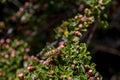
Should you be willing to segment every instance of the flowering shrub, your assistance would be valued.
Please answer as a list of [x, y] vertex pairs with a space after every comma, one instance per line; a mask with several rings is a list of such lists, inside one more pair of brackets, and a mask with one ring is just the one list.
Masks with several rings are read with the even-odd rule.
[[23, 42], [25, 41], [20, 41], [16, 39], [14, 40], [12, 40], [8, 38], [9, 39], [1, 39], [0, 42], [0, 47], [1, 45], [0, 52], [0, 79], [3, 80], [11, 80], [15, 79], [13, 78], [17, 76], [15, 74], [17, 70], [17, 69], [21, 68], [25, 66], [24, 62], [25, 62], [28, 56], [28, 54], [27, 54], [30, 50], [27, 44], [28, 43]]
[[[60, 26], [55, 29], [56, 34], [55, 37], [55, 42], [48, 44], [44, 49], [43, 47], [42, 51], [35, 56], [28, 56], [28, 52], [30, 51], [27, 44], [23, 41], [15, 40], [11, 41], [10, 39], [0, 39], [0, 58], [1, 56], [0, 61], [2, 63], [0, 66], [0, 78], [4, 80], [8, 79], [9, 80], [14, 80], [12, 79], [19, 80], [102, 80], [102, 78], [99, 74], [95, 69], [95, 64], [90, 62], [91, 58], [90, 53], [87, 49], [87, 45], [81, 41], [82, 37], [89, 27], [92, 28], [97, 25], [101, 25], [108, 26], [107, 22], [105, 21], [106, 17], [106, 14], [102, 15], [105, 7], [110, 1], [111, 0], [96, 0], [92, 1], [92, 0], [81, 1], [77, 0], [75, 4], [80, 7], [80, 11], [79, 10], [77, 11], [82, 13], [77, 14], [75, 17], [63, 22]], [[31, 28], [30, 26], [35, 26], [36, 22], [35, 24], [36, 19], [38, 19], [37, 16], [34, 16], [39, 9], [39, 5], [33, 5], [37, 2], [32, 1], [34, 2], [25, 2], [24, 7], [19, 8], [19, 9], [15, 15], [11, 19], [11, 20], [16, 22], [16, 18], [18, 18], [18, 23], [19, 21], [23, 25], [21, 28], [21, 26], [16, 29], [16, 31], [22, 33], [20, 34], [26, 33], [26, 36], [31, 35], [31, 31], [39, 28], [37, 27], [31, 27], [35, 29], [31, 29], [30, 33], [27, 29]], [[58, 1], [59, 3], [53, 1], [43, 2], [45, 1], [36, 1], [39, 2], [38, 4], [42, 5], [42, 3], [47, 3], [42, 6], [42, 9], [43, 13], [41, 17], [44, 16], [47, 11], [47, 10], [52, 9], [48, 7], [50, 6], [59, 8], [58, 4], [60, 4], [64, 6], [70, 3], [64, 3], [69, 1], [68, 0], [63, 0], [65, 1]], [[38, 21], [37, 26], [39, 22], [41, 25], [47, 22], [42, 22], [42, 20], [38, 20]], [[1, 23], [2, 28], [4, 28], [4, 22]], [[24, 29], [24, 26], [29, 26], [30, 27], [25, 28]], [[65, 7], [62, 8], [70, 7], [69, 6], [69, 5]], [[60, 12], [59, 11], [56, 10], [56, 13]], [[70, 1], [72, 3], [75, 1]], [[27, 10], [31, 10], [29, 11], [27, 13]], [[44, 19], [49, 17], [44, 17]], [[81, 3], [83, 4], [81, 6], [80, 2]], [[4, 5], [4, 1], [2, 1], [3, 3]], [[32, 38], [27, 38], [30, 39]]]

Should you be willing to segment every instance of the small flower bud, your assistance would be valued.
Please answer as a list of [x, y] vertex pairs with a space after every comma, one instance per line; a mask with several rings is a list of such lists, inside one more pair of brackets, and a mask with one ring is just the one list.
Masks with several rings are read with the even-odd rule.
[[17, 20], [16, 16], [13, 16], [10, 18], [12, 22], [16, 22]]
[[0, 44], [2, 44], [6, 41], [3, 39], [2, 39], [0, 40]]
[[35, 58], [35, 56], [33, 55], [29, 57], [31, 58], [29, 59], [34, 60]]
[[19, 8], [19, 12], [18, 10], [16, 15], [19, 16], [23, 13], [24, 9], [25, 8]]
[[31, 4], [29, 2], [25, 2], [24, 6], [27, 7]]
[[89, 69], [91, 70], [88, 70], [88, 74], [91, 75], [93, 74], [93, 70]]
[[75, 16], [74, 19], [77, 20], [78, 18], [78, 16]]
[[89, 17], [88, 19], [89, 21], [93, 21], [93, 17]]
[[7, 44], [6, 46], [5, 44], [5, 48], [8, 49], [11, 47]]
[[84, 4], [80, 4], [79, 8], [83, 9], [85, 7]]
[[74, 32], [75, 36], [81, 36], [81, 33], [78, 31], [76, 31]]
[[5, 40], [7, 41], [5, 42], [10, 43], [10, 39], [9, 38]]
[[24, 79], [24, 73], [20, 73], [18, 76], [20, 79]]
[[61, 49], [65, 47], [62, 43], [61, 45], [59, 45], [60, 50]]
[[89, 10], [88, 8], [85, 8], [85, 9], [86, 14]]
[[16, 44], [18, 46], [22, 43], [19, 41], [17, 41]]
[[78, 25], [79, 28], [83, 28], [83, 25], [81, 24]]
[[72, 77], [68, 77], [68, 80], [73, 80]]
[[12, 51], [11, 56], [13, 59], [16, 55], [15, 51]]
[[99, 76], [98, 78], [97, 76], [95, 80], [100, 80]]
[[5, 54], [5, 58], [8, 59], [9, 57], [9, 55], [7, 54]]
[[54, 74], [54, 70], [51, 70], [50, 73], [52, 76]]
[[30, 51], [30, 48], [26, 48], [25, 51], [28, 52]]
[[5, 28], [5, 23], [2, 21], [0, 21], [0, 28]]
[[3, 74], [0, 70], [0, 77], [4, 75]]
[[44, 65], [45, 65], [49, 62], [45, 61], [41, 63], [43, 64]]
[[26, 54], [23, 56], [23, 60], [26, 60], [28, 57]]
[[74, 69], [75, 67], [74, 63], [73, 65], [72, 63], [71, 68]]
[[83, 15], [79, 15], [79, 18], [83, 18]]
[[84, 24], [85, 25], [88, 23], [85, 21]]
[[102, 5], [103, 5], [103, 0], [99, 0], [99, 4]]

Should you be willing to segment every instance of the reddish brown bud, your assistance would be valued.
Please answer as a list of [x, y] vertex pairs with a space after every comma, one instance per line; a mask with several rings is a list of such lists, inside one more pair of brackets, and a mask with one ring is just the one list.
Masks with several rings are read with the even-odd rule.
[[28, 57], [28, 55], [24, 55], [23, 58], [25, 61]]
[[31, 4], [29, 2], [25, 2], [24, 6], [27, 7]]
[[85, 8], [85, 12], [88, 12], [90, 10], [87, 8]]
[[46, 10], [49, 6], [46, 2], [43, 6]]
[[91, 75], [93, 74], [93, 70], [89, 69], [91, 70], [88, 70], [88, 74]]
[[76, 31], [74, 32], [75, 36], [80, 36], [82, 34], [78, 31]]
[[5, 24], [2, 20], [0, 23], [0, 28], [5, 28]]
[[95, 80], [100, 80], [99, 76], [98, 78], [97, 76]]
[[36, 69], [32, 66], [28, 66], [27, 69], [30, 71], [28, 72], [32, 72]]
[[10, 18], [12, 22], [16, 22], [17, 20], [16, 16], [13, 16]]
[[83, 15], [79, 15], [79, 18], [83, 18]]
[[20, 79], [24, 79], [24, 73], [20, 73], [18, 76]]
[[4, 75], [3, 74], [0, 70], [0, 77]]
[[16, 15], [19, 16], [23, 13], [24, 9], [25, 8], [20, 8], [19, 11], [18, 10]]

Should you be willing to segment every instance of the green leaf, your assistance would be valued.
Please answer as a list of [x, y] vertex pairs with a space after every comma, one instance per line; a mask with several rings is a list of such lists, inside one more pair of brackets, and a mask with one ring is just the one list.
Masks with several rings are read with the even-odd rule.
[[82, 50], [79, 52], [84, 55], [85, 53], [86, 55], [87, 48], [85, 43], [82, 43], [81, 42], [80, 47], [82, 47]]
[[18, 78], [14, 79], [17, 80], [21, 80]]
[[106, 5], [112, 1], [110, 0], [103, 0], [103, 3]]
[[71, 76], [73, 73], [73, 71], [69, 71], [71, 70], [67, 71], [66, 70], [66, 74], [65, 72], [66, 76], [70, 77], [68, 76]]

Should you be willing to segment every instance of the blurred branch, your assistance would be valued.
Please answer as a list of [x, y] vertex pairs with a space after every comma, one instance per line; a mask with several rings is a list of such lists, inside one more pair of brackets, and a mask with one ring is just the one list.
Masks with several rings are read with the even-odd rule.
[[86, 42], [87, 46], [89, 46], [93, 37], [95, 31], [97, 27], [98, 22], [97, 22], [93, 25], [92, 29], [89, 34], [88, 38]]
[[98, 50], [109, 53], [115, 55], [120, 56], [120, 51], [114, 48], [108, 47], [104, 45], [97, 44], [92, 42], [90, 45], [95, 49]]
[[18, 0], [8, 0], [11, 2], [16, 6], [20, 8], [22, 5]]

